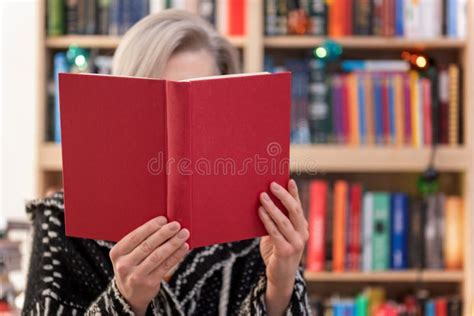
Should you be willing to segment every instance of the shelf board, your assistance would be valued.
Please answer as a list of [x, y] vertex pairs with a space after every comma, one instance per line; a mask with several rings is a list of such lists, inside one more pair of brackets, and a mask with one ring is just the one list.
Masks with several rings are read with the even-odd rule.
[[405, 271], [368, 272], [312, 272], [306, 271], [304, 275], [306, 280], [309, 282], [382, 282], [380, 283], [389, 282], [396, 282], [400, 283], [407, 282], [442, 282], [459, 283], [463, 281], [463, 271], [422, 271], [409, 270]]
[[[52, 49], [66, 49], [73, 44], [86, 48], [115, 49], [118, 45], [121, 39], [121, 36], [99, 35], [65, 35], [63, 36], [51, 36], [46, 38], [46, 47]], [[242, 48], [245, 44], [246, 38], [242, 36], [240, 37], [228, 37], [228, 40], [236, 47]]]
[[[352, 36], [348, 37], [333, 38], [333, 40], [341, 44], [344, 48], [353, 49], [378, 49], [382, 50], [389, 49], [452, 49], [464, 48], [466, 45], [466, 41], [462, 39], [450, 38], [444, 37], [433, 39], [412, 39], [392, 37], [362, 36]], [[328, 37], [304, 36], [293, 35], [295, 36], [267, 36], [264, 40], [264, 46], [267, 48], [284, 48], [288, 49], [297, 48], [312, 48], [320, 45]]]
[[[377, 172], [381, 171], [390, 172], [407, 172], [424, 170], [427, 166], [430, 156], [430, 149], [426, 148], [419, 149], [392, 147], [354, 147], [331, 145], [292, 145], [290, 151], [290, 167], [293, 173], [349, 172]], [[440, 171], [465, 171], [469, 163], [469, 153], [467, 149], [462, 147], [439, 147], [436, 154], [435, 165]], [[42, 170], [49, 171], [62, 171], [61, 146], [54, 143], [44, 143], [40, 149], [40, 165]]]
[[[336, 145], [292, 145], [290, 151], [290, 167], [292, 172], [296, 174], [300, 173], [304, 173], [345, 172], [411, 172], [424, 170], [428, 165], [430, 158], [431, 150], [428, 148], [419, 148], [387, 146], [355, 147]], [[436, 149], [434, 166], [439, 170], [444, 171], [464, 171], [468, 168], [470, 161], [470, 155], [468, 150], [463, 147], [450, 147], [442, 146]]]

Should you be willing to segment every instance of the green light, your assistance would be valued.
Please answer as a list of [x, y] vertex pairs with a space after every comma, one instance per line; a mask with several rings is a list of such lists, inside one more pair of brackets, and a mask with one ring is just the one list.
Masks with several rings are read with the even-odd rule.
[[326, 48], [322, 47], [319, 47], [315, 49], [315, 54], [317, 58], [321, 58], [322, 59], [326, 57], [327, 56], [327, 52]]
[[84, 55], [77, 55], [74, 61], [76, 66], [81, 70], [85, 70], [87, 67], [87, 61]]

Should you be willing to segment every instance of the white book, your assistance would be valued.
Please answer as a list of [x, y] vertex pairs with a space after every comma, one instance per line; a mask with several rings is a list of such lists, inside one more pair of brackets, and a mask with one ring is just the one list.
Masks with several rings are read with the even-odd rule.
[[468, 9], [467, 6], [467, 0], [457, 0], [457, 11], [456, 15], [457, 19], [456, 21], [457, 25], [456, 27], [457, 31], [456, 37], [462, 39], [466, 37], [466, 13]]
[[362, 270], [367, 272], [372, 270], [372, 246], [373, 224], [373, 193], [367, 192], [363, 196], [362, 213], [362, 248]]
[[163, 11], [165, 8], [165, 0], [150, 0], [150, 13], [155, 13]]
[[223, 35], [227, 35], [228, 33], [228, 1], [226, 0], [217, 0], [216, 3], [216, 27], [219, 33]]

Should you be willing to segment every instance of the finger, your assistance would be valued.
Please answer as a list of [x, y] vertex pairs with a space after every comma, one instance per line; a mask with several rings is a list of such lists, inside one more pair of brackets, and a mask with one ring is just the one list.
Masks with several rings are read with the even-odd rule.
[[299, 195], [298, 188], [295, 180], [294, 179], [290, 179], [288, 183], [288, 190], [291, 195], [300, 203], [301, 203], [301, 201]]
[[137, 273], [144, 276], [149, 274], [159, 266], [163, 264], [170, 256], [184, 244], [189, 237], [189, 232], [187, 229], [183, 229], [177, 234], [157, 248], [148, 256], [141, 262], [137, 268]]
[[267, 232], [271, 238], [276, 247], [287, 247], [289, 244], [285, 238], [281, 233], [274, 222], [269, 215], [265, 209], [261, 205], [258, 210], [260, 219], [261, 219], [264, 226]]
[[271, 182], [270, 188], [272, 192], [282, 203], [288, 211], [289, 217], [293, 225], [298, 232], [302, 232], [305, 227], [305, 219], [300, 202], [294, 198], [294, 196], [287, 191], [284, 187], [275, 182]]
[[268, 213], [270, 217], [275, 223], [277, 227], [282, 234], [285, 238], [285, 239], [291, 243], [295, 241], [297, 233], [294, 228], [292, 223], [288, 217], [274, 204], [267, 193], [263, 192], [260, 196], [260, 200], [263, 206]]
[[116, 257], [127, 254], [133, 250], [139, 244], [149, 236], [158, 230], [167, 223], [167, 219], [163, 216], [159, 216], [150, 220], [144, 224], [140, 226], [128, 234], [119, 241], [112, 249], [110, 255], [112, 257]]
[[165, 225], [160, 229], [151, 235], [146, 239], [139, 244], [134, 250], [127, 255], [129, 261], [133, 265], [137, 265], [149, 255], [156, 249], [163, 244], [169, 239], [178, 233], [180, 226], [179, 222], [174, 221]]
[[189, 247], [188, 243], [184, 243], [180, 248], [176, 250], [173, 254], [166, 259], [163, 263], [150, 273], [148, 277], [149, 277], [158, 281], [159, 282], [166, 274], [173, 267], [182, 260], [187, 253], [188, 253]]

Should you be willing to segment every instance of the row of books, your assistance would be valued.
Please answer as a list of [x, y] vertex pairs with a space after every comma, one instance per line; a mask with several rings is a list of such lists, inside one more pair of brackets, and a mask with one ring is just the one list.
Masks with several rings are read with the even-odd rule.
[[310, 299], [310, 303], [313, 315], [318, 316], [328, 315], [339, 316], [440, 316], [462, 316], [462, 300], [456, 295], [430, 297], [428, 290], [419, 290], [413, 295], [407, 294], [398, 301], [386, 298], [386, 293], [383, 287], [367, 287], [360, 294], [355, 297], [342, 297], [335, 296], [325, 300], [315, 297]]
[[421, 147], [436, 144], [448, 144], [454, 146], [462, 142], [461, 138], [460, 73], [459, 67], [455, 64], [438, 67], [431, 66], [425, 70], [411, 70], [408, 62], [400, 60], [345, 60], [339, 63], [341, 72], [330, 72], [322, 61], [314, 59], [288, 59], [283, 67], [275, 65], [269, 56], [265, 63], [267, 71], [292, 71], [292, 143], [298, 144], [315, 143], [331, 143], [357, 145], [391, 145]]
[[138, 21], [149, 14], [172, 8], [187, 10], [197, 14], [212, 24], [216, 25], [222, 34], [233, 36], [244, 35], [245, 21], [245, 0], [219, 1], [218, 7], [215, 0], [48, 0], [47, 17], [47, 35], [56, 36], [66, 34], [91, 34], [114, 35], [122, 35]]
[[442, 193], [430, 195], [422, 199], [410, 198], [406, 193], [392, 192], [379, 192], [365, 191], [361, 183], [351, 183], [341, 180], [331, 184], [322, 180], [314, 180], [302, 184], [307, 205], [310, 235], [306, 251], [305, 267], [309, 271], [383, 271], [391, 269], [398, 270], [413, 268], [441, 269], [458, 270], [462, 268], [463, 260], [463, 199], [457, 196], [446, 196]]
[[467, 0], [421, 0], [417, 1], [407, 0], [334, 0], [330, 1], [320, 0], [267, 0], [265, 7], [265, 29], [267, 35], [306, 34], [323, 36], [328, 35], [332, 37], [359, 35], [392, 36], [414, 38], [435, 38], [443, 35], [456, 38], [464, 38], [466, 33], [466, 8]]

